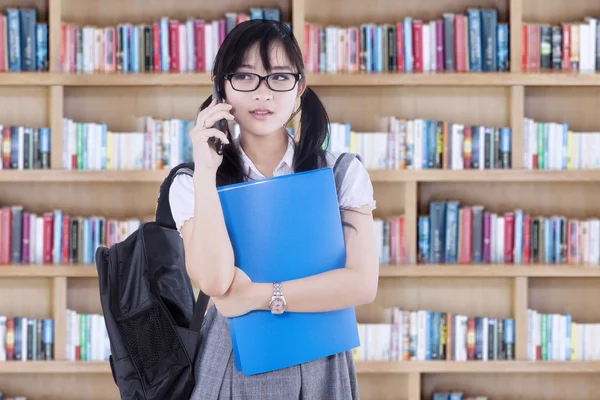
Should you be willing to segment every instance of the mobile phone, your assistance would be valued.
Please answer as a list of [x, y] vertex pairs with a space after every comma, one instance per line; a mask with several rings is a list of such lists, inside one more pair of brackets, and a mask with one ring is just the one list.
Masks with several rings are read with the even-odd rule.
[[[223, 155], [223, 144], [221, 139], [216, 138], [212, 137], [210, 140], [215, 143], [215, 150], [219, 155]], [[227, 132], [227, 122], [224, 118], [215, 123], [215, 128], [225, 133]], [[217, 99], [217, 103], [222, 102], [222, 99], [219, 93], [217, 82], [214, 82], [212, 95], [213, 99]]]

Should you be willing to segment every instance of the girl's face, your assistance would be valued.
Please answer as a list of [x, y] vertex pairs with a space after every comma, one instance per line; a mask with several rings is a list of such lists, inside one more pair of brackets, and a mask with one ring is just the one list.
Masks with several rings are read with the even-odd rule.
[[284, 88], [296, 81], [285, 73], [295, 73], [281, 45], [276, 44], [270, 53], [270, 60], [272, 71], [266, 71], [261, 61], [258, 45], [253, 46], [247, 53], [241, 66], [234, 72], [240, 74], [230, 80], [225, 80], [225, 97], [228, 103], [232, 105], [232, 113], [240, 127], [241, 134], [248, 134], [264, 136], [280, 132], [289, 119], [292, 113], [300, 104], [299, 97], [303, 89], [300, 82], [296, 83], [293, 89], [288, 91], [275, 91], [268, 87], [267, 83], [264, 79], [256, 90], [246, 92], [235, 90], [234, 87], [244, 89], [253, 88], [256, 77], [243, 73], [253, 73], [264, 77], [270, 73], [277, 75], [270, 78], [271, 87]]

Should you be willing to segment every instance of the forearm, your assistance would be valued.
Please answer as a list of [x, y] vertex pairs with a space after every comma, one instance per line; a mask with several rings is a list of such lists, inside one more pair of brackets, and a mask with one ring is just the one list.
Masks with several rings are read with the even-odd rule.
[[[286, 300], [288, 312], [325, 312], [362, 305], [372, 302], [377, 290], [378, 276], [371, 275], [367, 276], [361, 271], [348, 268], [340, 268], [304, 278], [282, 282], [282, 291]], [[256, 309], [268, 310], [268, 304], [273, 293], [273, 283], [257, 283], [255, 289]]]
[[194, 186], [195, 190], [194, 203], [194, 216], [191, 221], [191, 234], [187, 237], [186, 250], [186, 261], [189, 276], [200, 288], [206, 294], [210, 296], [219, 296], [226, 292], [232, 282], [234, 271], [234, 254], [226, 227], [220, 202], [216, 187], [214, 174], [200, 169], [194, 173]]

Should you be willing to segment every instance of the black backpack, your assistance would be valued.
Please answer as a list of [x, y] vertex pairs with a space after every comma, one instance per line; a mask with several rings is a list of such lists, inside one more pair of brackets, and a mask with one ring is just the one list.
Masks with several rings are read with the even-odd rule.
[[[109, 248], [101, 246], [96, 249], [95, 259], [99, 280], [99, 294], [111, 350], [109, 361], [113, 377], [123, 400], [188, 400], [195, 386], [194, 362], [201, 342], [200, 330], [207, 306], [209, 297], [200, 291], [195, 300], [191, 281], [186, 270], [183, 243], [172, 216], [169, 204], [169, 189], [175, 176], [181, 174], [193, 175], [194, 163], [182, 163], [173, 168], [160, 186], [155, 221], [143, 223], [123, 241], [115, 244]], [[345, 152], [337, 159], [334, 169], [336, 187], [340, 190], [341, 182], [352, 159], [360, 156]]]

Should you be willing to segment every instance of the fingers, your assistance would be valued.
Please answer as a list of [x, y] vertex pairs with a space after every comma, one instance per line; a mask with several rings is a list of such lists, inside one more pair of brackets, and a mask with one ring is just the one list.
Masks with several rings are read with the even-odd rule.
[[208, 138], [213, 137], [217, 138], [221, 140], [223, 144], [229, 144], [229, 141], [225, 133], [217, 129], [213, 128], [206, 130], [206, 137]]
[[[202, 126], [202, 122], [206, 119], [208, 115], [218, 111], [227, 111], [231, 110], [232, 106], [226, 103], [218, 103], [214, 98], [209, 105], [203, 110], [198, 113], [196, 121], [196, 126]], [[209, 127], [209, 125], [205, 123], [205, 127]]]
[[230, 114], [229, 110], [221, 110], [219, 111], [215, 111], [212, 113], [208, 115], [200, 122], [200, 126], [204, 125], [204, 128], [209, 128], [213, 126], [218, 121], [222, 119], [230, 120], [234, 120], [234, 115]]

